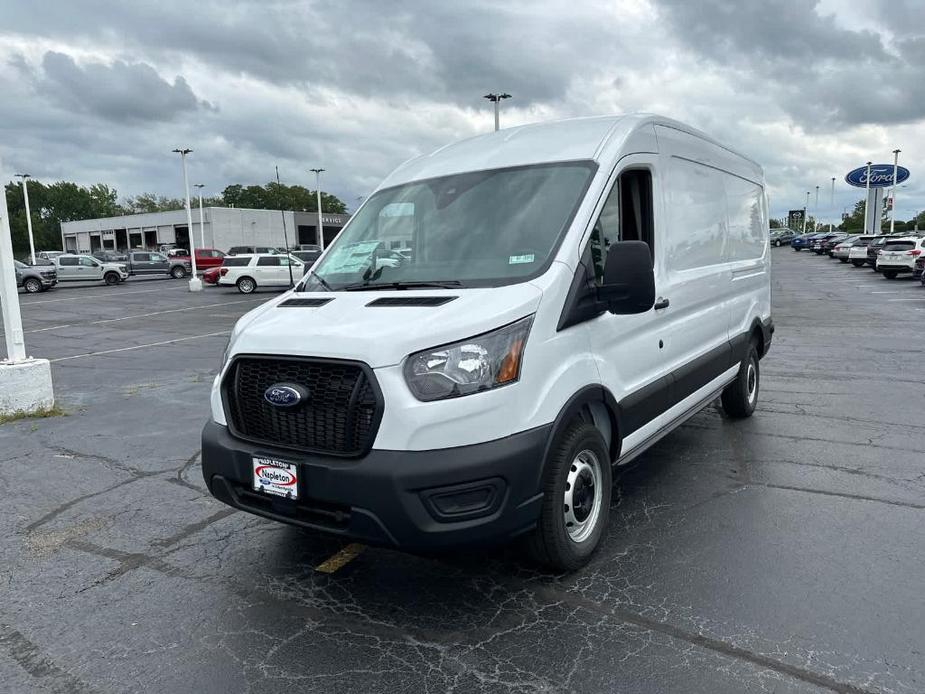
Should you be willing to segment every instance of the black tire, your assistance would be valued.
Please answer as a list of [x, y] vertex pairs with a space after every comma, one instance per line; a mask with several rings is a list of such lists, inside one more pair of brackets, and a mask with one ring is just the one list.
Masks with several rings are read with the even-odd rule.
[[28, 293], [38, 293], [42, 291], [43, 287], [41, 281], [33, 277], [29, 277], [24, 280], [23, 285], [24, 290]]
[[750, 417], [755, 410], [758, 400], [760, 385], [760, 373], [758, 352], [754, 339], [750, 344], [746, 358], [742, 361], [736, 379], [723, 390], [721, 398], [723, 409], [729, 417], [737, 419]]
[[243, 294], [248, 294], [252, 293], [256, 290], [257, 286], [256, 282], [252, 278], [244, 276], [237, 280], [236, 285], [239, 292]]
[[112, 286], [118, 284], [121, 280], [119, 274], [115, 272], [107, 272], [104, 276], [104, 280], [106, 284]]
[[896, 278], [898, 274], [896, 271], [883, 271], [883, 274], [886, 279], [891, 280], [896, 279]]
[[176, 265], [171, 269], [170, 274], [174, 279], [181, 279], [185, 277], [187, 273], [184, 267], [180, 265]]
[[848, 259], [844, 258], [839, 258], [840, 262], [843, 263], [847, 263], [849, 262]]
[[802, 249], [799, 247], [793, 247], [793, 250], [796, 252], [800, 252]]
[[781, 246], [781, 242], [778, 240], [774, 242], [774, 246], [776, 247], [780, 247]]
[[[537, 527], [526, 539], [527, 550], [536, 562], [558, 571], [571, 571], [579, 569], [587, 563], [599, 545], [608, 523], [612, 486], [612, 468], [606, 444], [599, 431], [590, 423], [575, 419], [554, 444], [544, 465], [542, 509]], [[567, 513], [575, 522], [566, 523]]]
[[866, 263], [865, 261], [857, 260], [852, 260], [851, 262], [854, 267], [858, 268], [863, 267]]

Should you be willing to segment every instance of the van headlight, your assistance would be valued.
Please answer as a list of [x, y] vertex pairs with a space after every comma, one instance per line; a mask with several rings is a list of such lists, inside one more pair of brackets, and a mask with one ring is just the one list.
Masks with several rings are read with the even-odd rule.
[[409, 356], [405, 363], [404, 374], [407, 384], [416, 398], [423, 401], [431, 401], [462, 396], [495, 388], [516, 382], [519, 378], [524, 347], [532, 324], [533, 315], [490, 332], [465, 340], [416, 353]]

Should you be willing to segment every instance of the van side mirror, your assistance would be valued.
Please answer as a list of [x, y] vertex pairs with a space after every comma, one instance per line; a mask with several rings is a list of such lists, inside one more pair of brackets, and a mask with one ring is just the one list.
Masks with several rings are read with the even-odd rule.
[[655, 301], [655, 285], [652, 258], [648, 244], [641, 241], [624, 241], [613, 243], [608, 250], [604, 270], [603, 284], [598, 288], [598, 299], [606, 305], [609, 312], [619, 315], [643, 313], [651, 309]]

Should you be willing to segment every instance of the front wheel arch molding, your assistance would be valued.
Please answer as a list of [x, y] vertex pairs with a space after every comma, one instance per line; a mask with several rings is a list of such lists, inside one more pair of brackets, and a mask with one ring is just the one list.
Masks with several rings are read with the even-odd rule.
[[567, 429], [569, 425], [575, 418], [588, 417], [593, 422], [594, 412], [605, 412], [609, 419], [610, 436], [609, 447], [609, 452], [612, 464], [619, 458], [622, 442], [620, 435], [619, 409], [615, 398], [607, 388], [599, 384], [585, 386], [570, 397], [562, 408], [554, 421], [545, 447], [543, 461], [547, 461], [550, 451]]

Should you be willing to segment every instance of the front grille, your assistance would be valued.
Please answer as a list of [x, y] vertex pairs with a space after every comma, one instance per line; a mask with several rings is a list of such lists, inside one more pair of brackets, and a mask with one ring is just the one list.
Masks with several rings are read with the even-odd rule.
[[[234, 360], [223, 383], [223, 395], [228, 411], [231, 432], [238, 437], [269, 445], [341, 456], [354, 456], [364, 454], [372, 445], [382, 413], [382, 400], [373, 373], [366, 365], [356, 362], [334, 360], [278, 357], [242, 356]], [[273, 406], [264, 399], [264, 392], [274, 384], [289, 384], [302, 387], [308, 394], [307, 400], [292, 408]]]

